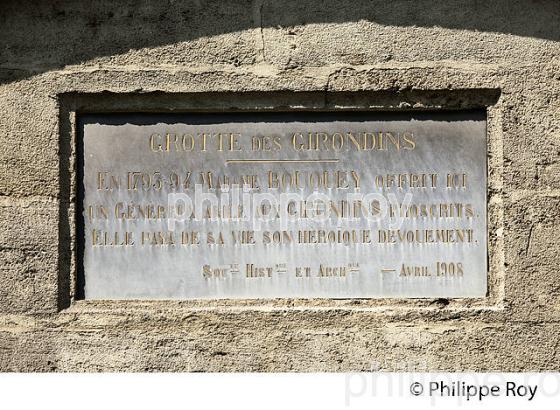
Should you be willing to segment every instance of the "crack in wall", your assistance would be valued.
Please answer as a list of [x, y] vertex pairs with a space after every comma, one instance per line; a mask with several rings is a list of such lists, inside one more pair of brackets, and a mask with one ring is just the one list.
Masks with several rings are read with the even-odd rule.
[[265, 40], [264, 35], [263, 18], [264, 0], [254, 0], [253, 5], [253, 15], [254, 25], [259, 28], [260, 40], [260, 47], [258, 51], [259, 57], [260, 62], [266, 62]]

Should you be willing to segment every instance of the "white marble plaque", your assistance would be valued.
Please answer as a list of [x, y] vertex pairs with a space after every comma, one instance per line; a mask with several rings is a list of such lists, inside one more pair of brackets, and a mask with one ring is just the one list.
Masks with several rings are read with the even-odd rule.
[[386, 298], [485, 297], [487, 289], [487, 171], [486, 120], [484, 112], [470, 111], [454, 113], [291, 112], [287, 113], [200, 113], [169, 115], [149, 114], [82, 115], [79, 119], [79, 174], [82, 223], [79, 229], [80, 269], [78, 283], [85, 299], [123, 299]]

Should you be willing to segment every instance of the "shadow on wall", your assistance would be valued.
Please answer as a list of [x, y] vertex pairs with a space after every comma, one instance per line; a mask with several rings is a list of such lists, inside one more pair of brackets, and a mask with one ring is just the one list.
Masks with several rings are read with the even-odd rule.
[[496, 32], [558, 41], [560, 37], [560, 1], [556, 0], [342, 0], [286, 0], [282, 1], [250, 0], [194, 0], [188, 1], [152, 0], [115, 2], [106, 0], [88, 2], [78, 1], [4, 0], [0, 7], [0, 24], [2, 31], [0, 38], [0, 82], [13, 81], [53, 69], [90, 60], [96, 57], [115, 55], [134, 49], [159, 46], [259, 27], [290, 27], [314, 23], [338, 23], [364, 20], [387, 26], [439, 27], [488, 32]]

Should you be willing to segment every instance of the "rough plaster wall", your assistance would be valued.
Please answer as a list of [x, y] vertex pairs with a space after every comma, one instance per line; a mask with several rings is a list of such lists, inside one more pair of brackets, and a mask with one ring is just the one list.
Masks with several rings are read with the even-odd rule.
[[[560, 243], [560, 3], [556, 1], [503, 0], [493, 1], [295, 1], [129, 1], [117, 6], [110, 2], [2, 1], [0, 14], [0, 371], [65, 371], [174, 370], [239, 371], [406, 370], [558, 370], [560, 366], [560, 291], [558, 267]], [[467, 301], [394, 301], [343, 303], [292, 301], [265, 301], [243, 304], [161, 302], [157, 303], [73, 302], [67, 307], [63, 293], [71, 272], [67, 245], [72, 217], [72, 191], [62, 179], [71, 144], [70, 135], [60, 118], [62, 96], [109, 92], [117, 94], [227, 92], [318, 92], [323, 97], [310, 103], [334, 107], [338, 92], [390, 91], [397, 97], [405, 92], [464, 90], [498, 90], [499, 99], [489, 111], [490, 134], [490, 207], [497, 207], [490, 239], [501, 242], [503, 256], [491, 255], [498, 277], [492, 299], [481, 305]], [[221, 97], [220, 105], [235, 104], [235, 96]]]

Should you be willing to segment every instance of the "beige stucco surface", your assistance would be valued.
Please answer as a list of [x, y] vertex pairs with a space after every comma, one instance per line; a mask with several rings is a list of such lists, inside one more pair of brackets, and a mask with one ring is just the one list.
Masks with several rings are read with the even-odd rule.
[[[335, 1], [132, 1], [117, 5], [109, 1], [83, 2], [41, 2], [4, 0], [0, 9], [0, 345], [0, 371], [348, 371], [378, 369], [389, 370], [558, 370], [560, 366], [560, 81], [560, 4], [556, 1]], [[489, 289], [487, 298], [471, 300], [325, 300], [98, 302], [74, 300], [75, 275], [74, 236], [74, 124], [76, 111], [134, 111], [258, 109], [346, 109], [447, 109], [487, 107], [489, 167]]]

